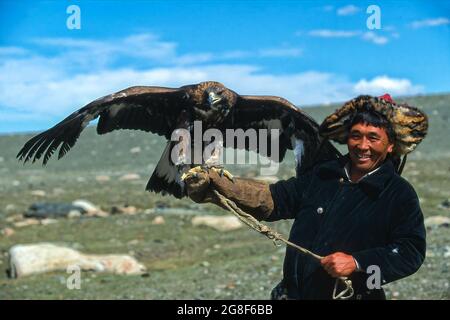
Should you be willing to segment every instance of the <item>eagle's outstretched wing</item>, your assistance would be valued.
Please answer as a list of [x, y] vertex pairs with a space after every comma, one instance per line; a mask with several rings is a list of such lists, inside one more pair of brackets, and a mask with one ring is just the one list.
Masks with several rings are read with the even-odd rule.
[[25, 162], [30, 160], [35, 161], [44, 154], [43, 161], [44, 166], [56, 149], [60, 146], [58, 158], [62, 157], [73, 147], [81, 132], [91, 120], [100, 117], [97, 127], [97, 134], [103, 134], [118, 129], [132, 129], [148, 131], [165, 136], [169, 139], [176, 123], [177, 117], [185, 106], [189, 96], [186, 90], [189, 87], [183, 87], [178, 89], [146, 86], [135, 86], [98, 99], [76, 111], [50, 129], [39, 134], [28, 141], [19, 152], [17, 157]]
[[[231, 127], [246, 129], [252, 128], [256, 130], [261, 129], [268, 129], [268, 137], [266, 143], [266, 150], [260, 150], [261, 141], [258, 141], [256, 151], [270, 158], [273, 158], [272, 150], [270, 150], [270, 129], [279, 129], [279, 143], [278, 158], [281, 163], [288, 148], [294, 150], [298, 167], [297, 168], [298, 173], [302, 172], [312, 166], [317, 162], [339, 158], [340, 153], [330, 142], [319, 135], [319, 125], [314, 119], [284, 98], [273, 96], [239, 96], [236, 102]], [[251, 149], [251, 146], [246, 144], [245, 149]]]

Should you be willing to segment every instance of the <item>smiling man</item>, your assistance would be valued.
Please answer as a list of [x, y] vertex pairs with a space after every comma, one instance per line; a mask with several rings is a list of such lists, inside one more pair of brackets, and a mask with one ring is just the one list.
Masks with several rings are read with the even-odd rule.
[[275, 221], [282, 219], [294, 219], [289, 240], [324, 257], [319, 261], [303, 254], [291, 247], [287, 247], [283, 270], [284, 278], [272, 292], [272, 299], [332, 299], [337, 277], [349, 277], [352, 281], [355, 299], [386, 299], [382, 285], [408, 276], [416, 272], [424, 261], [426, 245], [423, 218], [418, 198], [412, 186], [400, 176], [401, 171], [400, 158], [413, 150], [426, 135], [428, 124], [426, 116], [418, 109], [405, 105], [396, 105], [389, 96], [378, 97], [361, 96], [348, 102], [325, 120], [320, 127], [322, 135], [338, 142], [347, 144], [348, 154], [337, 160], [319, 163], [306, 173], [271, 185], [250, 179], [237, 179], [233, 182], [212, 171], [187, 178], [188, 193], [194, 201], [220, 203], [211, 192], [212, 187], [232, 200], [242, 209], [260, 220]]

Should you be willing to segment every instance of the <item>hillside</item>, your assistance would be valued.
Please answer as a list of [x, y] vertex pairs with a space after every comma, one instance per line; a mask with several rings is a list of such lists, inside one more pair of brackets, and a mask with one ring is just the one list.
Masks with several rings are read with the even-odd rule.
[[[141, 213], [133, 216], [114, 215], [104, 218], [62, 219], [55, 224], [30, 226], [18, 229], [11, 237], [0, 236], [0, 269], [7, 270], [7, 252], [13, 244], [48, 241], [66, 244], [93, 253], [131, 253], [144, 263], [150, 272], [148, 277], [131, 276], [125, 277], [88, 273], [84, 274], [83, 290], [69, 290], [65, 288], [65, 273], [53, 273], [16, 280], [6, 279], [6, 272], [0, 273], [0, 299], [52, 299], [75, 298], [104, 299], [128, 298], [151, 299], [268, 299], [271, 288], [281, 277], [284, 248], [274, 247], [270, 241], [246, 228], [226, 233], [191, 226], [189, 214], [166, 214], [164, 225], [151, 225], [155, 213], [143, 214], [145, 210], [156, 206], [194, 210], [201, 214], [227, 214], [220, 209], [209, 205], [198, 205], [187, 199], [179, 200], [149, 193], [143, 190], [164, 147], [164, 141], [161, 137], [137, 131], [119, 131], [98, 137], [93, 127], [89, 127], [82, 134], [74, 148], [61, 160], [51, 159], [46, 168], [37, 163], [22, 165], [14, 158], [19, 149], [32, 135], [0, 135], [0, 230], [11, 225], [8, 218], [24, 212], [34, 202], [71, 202], [76, 199], [87, 199], [108, 212], [113, 206], [133, 205]], [[425, 217], [437, 215], [450, 217], [450, 210], [441, 205], [450, 195], [450, 94], [407, 98], [403, 100], [422, 109], [429, 115], [430, 127], [428, 137], [409, 158], [404, 173], [405, 178], [413, 184], [419, 196]], [[450, 299], [448, 274], [449, 270], [450, 235], [446, 227], [428, 231], [428, 255], [425, 263], [415, 276], [387, 285], [388, 298], [400, 299]], [[334, 105], [305, 108], [319, 123], [338, 106]], [[236, 175], [254, 177], [258, 175], [258, 167], [245, 165], [227, 167]], [[280, 179], [294, 175], [293, 157], [291, 152], [277, 174]], [[287, 235], [291, 223], [286, 221], [270, 225]], [[139, 179], [121, 182], [120, 177], [130, 173], [139, 174]], [[109, 181], [98, 181], [97, 176], [109, 176]], [[35, 190], [43, 190], [44, 196], [32, 195]], [[140, 152], [130, 153], [131, 148], [139, 148]]]

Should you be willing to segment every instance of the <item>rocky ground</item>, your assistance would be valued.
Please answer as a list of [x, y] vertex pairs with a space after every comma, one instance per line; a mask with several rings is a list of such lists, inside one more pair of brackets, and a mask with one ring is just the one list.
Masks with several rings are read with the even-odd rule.
[[[271, 289], [281, 278], [284, 247], [277, 247], [269, 240], [246, 227], [228, 231], [219, 231], [211, 227], [192, 225], [193, 218], [206, 215], [221, 216], [228, 213], [210, 205], [198, 205], [188, 200], [178, 200], [144, 192], [145, 184], [163, 148], [160, 139], [140, 133], [112, 133], [103, 137], [96, 136], [93, 129], [88, 129], [74, 149], [62, 161], [51, 161], [45, 169], [38, 164], [22, 166], [13, 159], [19, 148], [31, 136], [27, 135], [0, 136], [0, 280], [0, 299], [245, 299], [268, 299]], [[385, 287], [389, 299], [450, 299], [450, 231], [449, 227], [450, 207], [450, 146], [446, 140], [449, 135], [449, 97], [436, 99], [417, 98], [417, 102], [428, 107], [431, 124], [428, 140], [408, 160], [404, 175], [416, 188], [427, 223], [427, 258], [420, 270], [411, 277], [391, 283]], [[70, 247], [88, 254], [122, 253], [133, 256], [148, 269], [143, 275], [119, 275], [91, 272], [81, 272], [81, 289], [69, 289], [66, 284], [70, 275], [63, 271], [12, 279], [7, 277], [9, 249], [15, 244], [49, 242]], [[31, 205], [38, 203], [60, 203], [71, 204], [76, 200], [88, 200], [98, 211], [72, 210], [70, 214], [45, 218], [29, 215]], [[238, 175], [253, 177], [258, 176], [258, 167], [249, 166], [231, 167], [230, 171]], [[294, 174], [293, 160], [290, 155], [278, 172], [277, 178], [288, 178]], [[291, 222], [284, 221], [269, 225], [287, 236]], [[318, 120], [330, 112], [331, 108], [319, 108], [311, 111]]]

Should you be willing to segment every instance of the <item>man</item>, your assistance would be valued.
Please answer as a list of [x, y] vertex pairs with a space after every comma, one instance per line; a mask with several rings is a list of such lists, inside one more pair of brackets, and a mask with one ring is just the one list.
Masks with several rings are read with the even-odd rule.
[[234, 182], [211, 171], [189, 176], [186, 180], [189, 195], [195, 202], [211, 202], [221, 205], [211, 191], [212, 187], [236, 203], [240, 208], [260, 220], [275, 221], [282, 219], [295, 219], [290, 234], [289, 240], [325, 258], [318, 261], [290, 247], [287, 247], [283, 270], [284, 278], [272, 293], [272, 298], [305, 299], [331, 299], [336, 277], [349, 277], [352, 281], [355, 299], [385, 299], [384, 291], [380, 286], [410, 275], [418, 270], [425, 258], [425, 230], [418, 198], [412, 186], [397, 173], [399, 157], [413, 150], [426, 134], [427, 126], [426, 116], [417, 109], [404, 105], [396, 105], [388, 95], [378, 98], [362, 96], [347, 103], [324, 121], [320, 129], [324, 136], [347, 144], [348, 154], [337, 160], [319, 163], [305, 174], [272, 184], [246, 179], [235, 178]]

